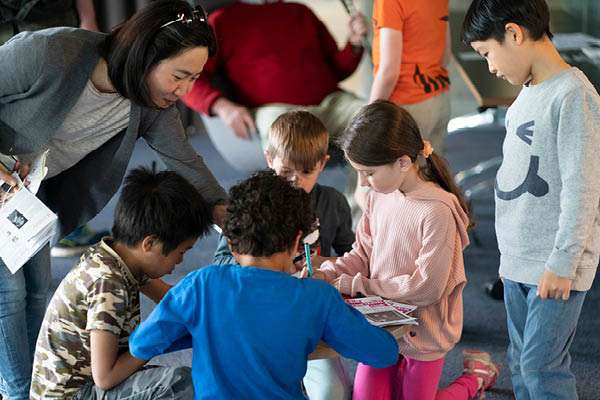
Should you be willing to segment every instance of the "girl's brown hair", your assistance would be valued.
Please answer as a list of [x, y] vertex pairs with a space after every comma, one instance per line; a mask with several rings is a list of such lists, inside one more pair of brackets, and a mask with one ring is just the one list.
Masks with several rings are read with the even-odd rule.
[[[345, 129], [342, 135], [336, 141], [347, 157], [354, 162], [367, 166], [378, 166], [392, 163], [405, 155], [409, 157], [413, 163], [417, 162], [419, 153], [424, 149], [424, 143], [415, 120], [405, 109], [389, 101], [379, 100], [362, 108]], [[462, 192], [455, 183], [446, 160], [434, 152], [423, 163], [419, 162], [419, 174], [422, 179], [436, 183], [443, 189], [455, 195], [464, 211], [469, 214], [468, 207], [464, 199]]]

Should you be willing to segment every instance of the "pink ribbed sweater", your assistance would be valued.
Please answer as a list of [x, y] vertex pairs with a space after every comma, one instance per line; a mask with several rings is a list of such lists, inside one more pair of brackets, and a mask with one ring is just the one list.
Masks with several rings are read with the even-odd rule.
[[403, 194], [399, 190], [387, 195], [371, 191], [368, 198], [367, 207], [359, 224], [353, 249], [335, 262], [324, 262], [320, 269], [341, 293], [356, 296], [358, 292], [366, 296], [373, 295], [420, 306], [414, 313], [420, 324], [411, 329], [414, 335], [407, 335], [399, 340], [400, 353], [411, 358], [424, 361], [432, 361], [443, 357], [458, 341], [461, 335], [463, 318], [462, 291], [466, 283], [462, 252], [469, 242], [466, 230], [468, 219], [455, 196], [438, 187], [430, 187]]

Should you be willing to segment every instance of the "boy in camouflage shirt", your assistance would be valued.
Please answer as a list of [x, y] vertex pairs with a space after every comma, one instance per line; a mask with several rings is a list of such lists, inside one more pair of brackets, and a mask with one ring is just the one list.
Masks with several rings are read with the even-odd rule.
[[193, 388], [189, 368], [148, 367], [137, 371], [147, 360], [134, 358], [128, 351], [128, 338], [140, 321], [140, 291], [157, 303], [171, 287], [158, 278], [172, 271], [177, 263], [183, 262], [183, 255], [210, 227], [210, 208], [196, 189], [177, 173], [140, 168], [132, 171], [127, 178], [115, 211], [114, 237], [106, 237], [99, 243], [89, 248], [61, 283], [53, 296], [46, 313], [36, 346], [30, 395], [32, 399], [58, 398], [65, 399], [95, 398], [112, 399], [160, 398], [193, 399]]

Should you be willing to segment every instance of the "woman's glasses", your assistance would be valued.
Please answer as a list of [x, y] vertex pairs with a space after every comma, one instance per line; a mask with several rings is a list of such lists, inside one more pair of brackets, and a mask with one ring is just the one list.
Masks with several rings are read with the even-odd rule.
[[203, 7], [198, 5], [192, 10], [191, 16], [184, 13], [177, 14], [177, 19], [173, 20], [161, 25], [159, 29], [161, 29], [175, 23], [180, 22], [184, 24], [190, 24], [196, 22], [204, 23], [208, 23], [207, 20], [207, 14]]

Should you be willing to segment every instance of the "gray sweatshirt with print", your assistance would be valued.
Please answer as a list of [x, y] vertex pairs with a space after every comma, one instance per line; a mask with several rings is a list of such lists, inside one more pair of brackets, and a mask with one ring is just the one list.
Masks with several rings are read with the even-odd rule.
[[495, 190], [496, 210], [496, 232], [501, 255], [500, 276], [522, 283], [537, 285], [545, 269], [572, 281], [572, 290], [584, 291], [590, 288], [596, 272], [600, 251], [600, 97], [585, 75], [576, 68], [571, 68], [535, 86], [525, 86], [506, 114], [506, 136], [503, 146], [503, 161], [496, 178]]

